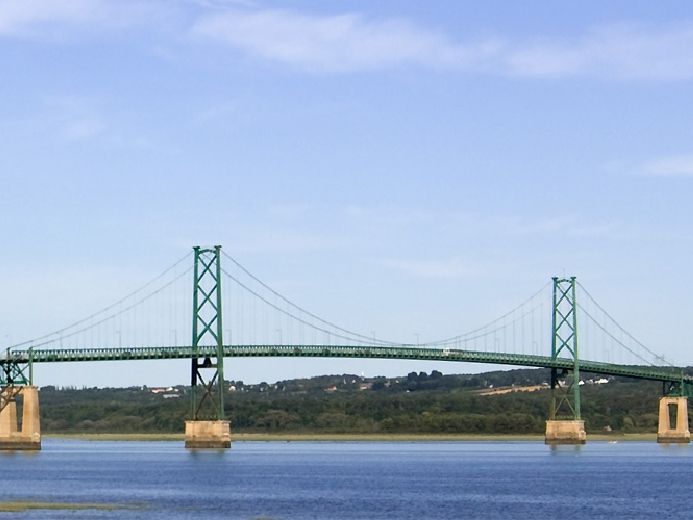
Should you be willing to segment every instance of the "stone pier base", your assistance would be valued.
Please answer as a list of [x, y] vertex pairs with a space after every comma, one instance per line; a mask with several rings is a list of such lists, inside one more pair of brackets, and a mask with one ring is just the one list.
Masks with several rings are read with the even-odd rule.
[[546, 420], [545, 444], [585, 444], [586, 440], [586, 434], [583, 420]]
[[185, 436], [185, 448], [231, 448], [231, 442], [229, 421], [186, 421]]
[[[659, 421], [657, 442], [662, 443], [690, 443], [690, 434], [688, 420], [688, 408], [687, 397], [661, 397], [659, 407]], [[675, 417], [674, 424], [672, 424], [671, 418], [671, 411]]]
[[[4, 406], [0, 412], [0, 450], [41, 450], [40, 420], [39, 411], [38, 388], [34, 386], [26, 386], [18, 390], [16, 386], [3, 389], [0, 393], [0, 397], [3, 401]], [[18, 427], [16, 397], [22, 396], [23, 403], [22, 422], [21, 432]]]

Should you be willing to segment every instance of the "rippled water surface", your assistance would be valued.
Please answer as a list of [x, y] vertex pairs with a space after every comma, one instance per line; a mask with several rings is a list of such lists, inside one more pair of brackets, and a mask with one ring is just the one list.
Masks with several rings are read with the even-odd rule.
[[134, 508], [110, 511], [37, 511], [0, 515], [13, 518], [214, 519], [349, 519], [412, 519], [612, 519], [689, 518], [693, 509], [693, 452], [690, 446], [665, 446], [650, 442], [605, 443], [596, 441], [581, 447], [550, 448], [535, 442], [236, 442], [230, 451], [186, 451], [179, 442], [86, 442], [48, 439], [39, 453], [1, 453], [2, 481], [1, 500], [26, 500], [119, 503]]

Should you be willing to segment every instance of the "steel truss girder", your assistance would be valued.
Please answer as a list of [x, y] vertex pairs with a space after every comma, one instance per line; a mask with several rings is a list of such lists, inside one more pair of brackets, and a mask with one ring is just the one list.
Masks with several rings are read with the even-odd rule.
[[33, 354], [33, 349], [26, 350], [26, 355], [14, 353], [7, 349], [5, 358], [0, 360], [0, 387], [13, 386], [18, 385], [22, 386], [32, 384], [33, 374], [32, 360]]
[[686, 397], [693, 398], [693, 381], [690, 380], [690, 377], [685, 375], [683, 369], [681, 369], [680, 380], [672, 381], [662, 381], [662, 394], [666, 396]]
[[[413, 360], [480, 363], [532, 367], [545, 367], [570, 372], [573, 368], [572, 360], [565, 358], [553, 359], [549, 356], [489, 352], [450, 348], [420, 347], [413, 345], [386, 346], [378, 345], [310, 345], [247, 344], [243, 345], [224, 345], [224, 358], [292, 357]], [[65, 348], [33, 350], [33, 363], [51, 363], [172, 359], [187, 359], [216, 356], [217, 346], [199, 346], [194, 355], [192, 346], [130, 347], [110, 348], [106, 347], [84, 348]], [[681, 379], [681, 369], [663, 366], [620, 365], [580, 359], [580, 371], [609, 375], [614, 375], [647, 380], [678, 383]], [[29, 350], [15, 350], [12, 355], [25, 364], [29, 359]], [[693, 386], [693, 375], [683, 375], [687, 388]]]
[[16, 397], [21, 391], [22, 387], [32, 384], [33, 375], [32, 362], [33, 349], [27, 350], [28, 356], [25, 358], [21, 357], [7, 349], [5, 358], [0, 360], [0, 412], [11, 402], [14, 401]]

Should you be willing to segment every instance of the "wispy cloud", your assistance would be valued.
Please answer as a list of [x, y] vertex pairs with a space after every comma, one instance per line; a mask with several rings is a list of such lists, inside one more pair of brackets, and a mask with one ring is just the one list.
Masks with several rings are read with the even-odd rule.
[[0, 0], [0, 36], [28, 37], [41, 39], [61, 35], [77, 36], [69, 30], [78, 27], [84, 30], [97, 31], [107, 28], [125, 28], [136, 25], [160, 23], [172, 13], [172, 6], [157, 1], [123, 0]]
[[341, 73], [377, 70], [405, 66], [415, 66], [477, 74], [537, 78], [589, 77], [630, 80], [693, 80], [693, 21], [657, 24], [621, 23], [586, 28], [582, 33], [572, 37], [553, 37], [511, 38], [501, 33], [482, 38], [463, 35], [457, 36], [401, 18], [375, 18], [363, 13], [318, 14], [296, 10], [263, 8], [244, 0], [227, 1], [193, 0], [175, 2], [154, 0], [0, 0], [0, 36], [44, 37], [55, 32], [76, 36], [76, 27], [99, 37], [103, 28], [140, 26], [152, 29], [174, 25], [176, 30], [161, 32], [168, 39], [174, 34], [191, 34], [195, 39], [214, 42], [251, 57], [314, 72]]
[[372, 207], [356, 205], [349, 205], [342, 209], [343, 216], [349, 220], [362, 223], [370, 227], [374, 226], [379, 227], [401, 227], [433, 221], [440, 215], [425, 209], [408, 207], [407, 208], [389, 207], [377, 206], [379, 207]]
[[76, 141], [80, 141], [87, 140], [100, 134], [106, 129], [105, 124], [100, 120], [96, 118], [82, 118], [66, 122], [62, 129], [62, 134], [67, 140]]
[[438, 279], [458, 279], [472, 277], [476, 277], [483, 274], [483, 270], [478, 266], [472, 264], [459, 259], [435, 260], [405, 260], [401, 259], [395, 260], [389, 259], [382, 262], [387, 267], [398, 269], [406, 273], [419, 278]]
[[614, 221], [597, 221], [582, 214], [571, 214], [559, 216], [540, 216], [530, 217], [517, 215], [468, 213], [455, 210], [404, 208], [371, 208], [359, 206], [349, 206], [344, 209], [344, 216], [350, 221], [361, 223], [379, 229], [408, 231], [414, 226], [433, 226], [440, 227], [442, 222], [455, 235], [520, 237], [537, 237], [559, 233], [565, 235], [579, 237], [597, 237], [610, 236], [620, 232], [618, 223]]
[[340, 249], [345, 247], [345, 242], [335, 237], [288, 229], [283, 231], [258, 229], [257, 232], [244, 234], [236, 240], [235, 251], [246, 253], [304, 253], [314, 251], [320, 251]]
[[16, 138], [30, 140], [37, 139], [60, 146], [66, 145], [74, 146], [87, 144], [113, 150], [153, 150], [166, 155], [178, 154], [179, 150], [158, 144], [156, 137], [138, 123], [137, 115], [128, 110], [114, 104], [110, 100], [78, 95], [51, 95], [43, 97], [32, 109], [18, 110], [6, 117], [0, 118], [0, 133], [13, 134]]
[[507, 62], [510, 72], [523, 76], [556, 77], [586, 75], [630, 79], [677, 80], [693, 78], [693, 55], [690, 51], [693, 46], [693, 24], [689, 23], [654, 26], [635, 24], [616, 24], [589, 29], [583, 36], [571, 41], [549, 41], [517, 46], [508, 53]]
[[421, 64], [445, 66], [471, 65], [485, 56], [496, 52], [495, 42], [483, 42], [467, 46], [457, 45], [443, 34], [421, 28], [406, 20], [388, 19], [377, 21], [369, 20], [358, 14], [346, 14], [325, 16], [311, 15], [285, 10], [236, 10], [202, 16], [194, 25], [192, 31], [194, 35], [207, 37], [225, 43], [259, 57], [312, 70], [338, 72], [373, 69], [404, 64]]
[[101, 13], [106, 6], [99, 0], [6, 0], [0, 3], [0, 34], [20, 34], [37, 25], [48, 23], [86, 23], [100, 17]]
[[544, 217], [530, 218], [515, 216], [492, 216], [481, 220], [480, 225], [485, 225], [488, 232], [501, 233], [511, 236], [523, 237], [528, 236], [539, 236], [551, 234], [559, 234], [577, 237], [598, 237], [611, 236], [618, 231], [618, 226], [612, 221], [596, 222], [577, 215], [568, 215], [559, 217]]
[[589, 29], [581, 36], [571, 39], [544, 39], [532, 41], [512, 41], [500, 35], [481, 40], [462, 42], [453, 39], [441, 32], [421, 27], [409, 21], [396, 19], [371, 20], [359, 14], [326, 15], [310, 15], [293, 11], [256, 9], [252, 10], [235, 10], [204, 15], [195, 22], [191, 33], [218, 41], [257, 57], [314, 71], [327, 72], [347, 72], [405, 65], [419, 65], [472, 72], [528, 77], [592, 76], [627, 79], [676, 80], [693, 78], [693, 23], [684, 23], [675, 25], [647, 26], [635, 24], [617, 24]]
[[219, 121], [227, 122], [240, 111], [241, 104], [237, 99], [216, 104], [199, 111], [193, 115], [193, 123], [200, 126], [203, 126], [212, 122]]
[[104, 108], [96, 100], [73, 96], [53, 96], [45, 99], [44, 111], [33, 120], [37, 123], [42, 121], [37, 127], [44, 127], [48, 134], [59, 140], [71, 142], [81, 142], [91, 140], [98, 137], [102, 137], [111, 131], [104, 115]]
[[272, 204], [267, 209], [268, 214], [279, 219], [289, 220], [308, 217], [315, 208], [313, 205], [306, 203], [282, 203], [278, 204]]
[[90, 99], [72, 96], [48, 96], [30, 113], [24, 113], [16, 118], [4, 118], [0, 123], [0, 127], [10, 131], [15, 134], [40, 135], [42, 139], [46, 139], [67, 142], [86, 141], [108, 133], [109, 128], [103, 115], [103, 110], [98, 103]]
[[643, 170], [645, 174], [655, 176], [693, 176], [693, 154], [679, 155], [658, 159], [645, 164]]

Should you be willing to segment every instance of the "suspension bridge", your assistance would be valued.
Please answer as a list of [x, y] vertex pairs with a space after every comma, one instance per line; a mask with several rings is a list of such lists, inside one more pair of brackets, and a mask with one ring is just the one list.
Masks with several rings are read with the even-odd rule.
[[[40, 424], [37, 388], [34, 384], [34, 364], [48, 363], [190, 359], [190, 411], [186, 421], [186, 447], [229, 447], [231, 433], [225, 415], [224, 359], [247, 357], [340, 358], [459, 362], [550, 368], [551, 373], [546, 440], [551, 443], [583, 443], [586, 437], [581, 411], [580, 372], [586, 372], [662, 382], [664, 395], [660, 400], [659, 441], [688, 442], [687, 398], [693, 387], [693, 379], [624, 329], [574, 277], [556, 277], [518, 305], [483, 325], [454, 336], [415, 344], [367, 335], [341, 326], [306, 309], [265, 283], [220, 247], [193, 247], [193, 254], [181, 258], [151, 280], [110, 305], [55, 331], [9, 346], [0, 362], [0, 449], [40, 449]], [[17, 424], [17, 401], [22, 404], [22, 425]], [[178, 341], [187, 336], [192, 342]]]

